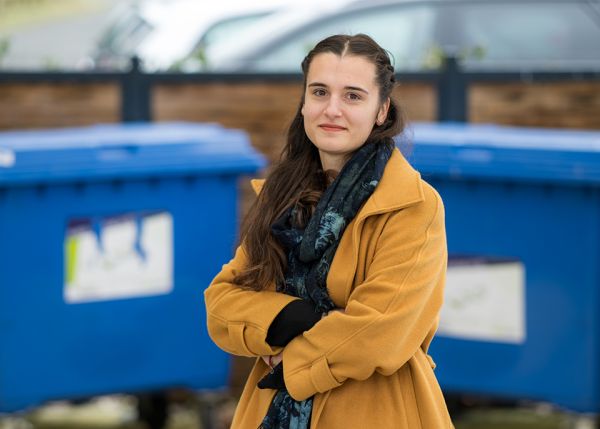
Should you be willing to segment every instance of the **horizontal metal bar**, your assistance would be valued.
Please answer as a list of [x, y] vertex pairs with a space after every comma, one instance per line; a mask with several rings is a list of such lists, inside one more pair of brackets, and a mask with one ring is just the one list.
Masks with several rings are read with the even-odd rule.
[[144, 74], [154, 82], [161, 83], [177, 83], [182, 82], [205, 83], [216, 83], [220, 82], [227, 83], [241, 83], [245, 82], [254, 83], [273, 83], [302, 82], [302, 75], [298, 73], [280, 73], [276, 74], [262, 73], [184, 73], [163, 72], [159, 73]]
[[95, 72], [17, 72], [19, 71], [4, 72], [0, 72], [0, 82], [76, 82], [121, 81], [128, 73], [114, 72], [107, 72], [105, 73]]
[[461, 73], [466, 81], [470, 82], [491, 81], [504, 81], [508, 82], [519, 81], [530, 82], [553, 81], [589, 81], [600, 80], [600, 71], [578, 71], [560, 72], [538, 71], [524, 72], [526, 71], [516, 72], [492, 72], [476, 71], [472, 72], [466, 71], [462, 71]]
[[[262, 82], [266, 83], [297, 82], [302, 82], [302, 75], [294, 73], [279, 74], [255, 73], [182, 73], [163, 72], [159, 73], [136, 73], [136, 78], [152, 83], [183, 83], [187, 82], [200, 83], [212, 83], [216, 82], [231, 83], [239, 83], [244, 82], [253, 83]], [[532, 82], [551, 81], [591, 81], [600, 80], [600, 71], [560, 72], [469, 72], [461, 71], [461, 75], [466, 82], [497, 81], [511, 82], [516, 81]], [[99, 82], [122, 81], [130, 76], [130, 72], [32, 72], [0, 71], [0, 82], [4, 83], [9, 82]], [[410, 72], [408, 73], [397, 73], [396, 77], [399, 82], [439, 82], [444, 72]]]

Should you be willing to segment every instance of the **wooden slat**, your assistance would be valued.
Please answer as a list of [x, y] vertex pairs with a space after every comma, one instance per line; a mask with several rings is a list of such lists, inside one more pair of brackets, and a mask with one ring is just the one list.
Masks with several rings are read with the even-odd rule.
[[153, 118], [158, 121], [177, 120], [208, 122], [216, 122], [226, 127], [243, 129], [249, 133], [253, 145], [271, 160], [277, 158], [285, 137], [285, 131], [295, 112], [301, 92], [300, 83], [222, 83], [200, 84], [166, 84], [156, 86], [153, 91]]
[[393, 94], [404, 111], [408, 121], [436, 121], [437, 109], [436, 91], [435, 87], [430, 84], [420, 83], [406, 83], [400, 82]]
[[469, 121], [476, 123], [494, 123], [508, 125], [560, 128], [600, 129], [600, 82], [553, 82], [551, 83], [485, 83], [474, 84], [469, 91]]
[[120, 121], [120, 86], [116, 83], [1, 83], [0, 88], [0, 129], [22, 129], [77, 126], [88, 125], [98, 123], [111, 123]]

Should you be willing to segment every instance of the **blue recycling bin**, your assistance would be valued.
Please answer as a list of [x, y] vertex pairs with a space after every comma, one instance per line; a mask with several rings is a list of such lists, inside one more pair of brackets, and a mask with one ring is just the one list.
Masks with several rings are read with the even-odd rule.
[[450, 257], [445, 303], [442, 312], [439, 332], [431, 347], [431, 355], [438, 361], [437, 376], [445, 391], [489, 395], [509, 398], [547, 401], [577, 412], [600, 413], [600, 132], [505, 127], [491, 125], [415, 124], [412, 151], [407, 157], [441, 195], [445, 203], [447, 234]]
[[103, 125], [74, 129], [7, 132], [0, 133], [0, 412], [10, 412], [56, 399], [69, 399], [116, 392], [136, 392], [172, 387], [211, 389], [228, 385], [229, 358], [214, 345], [207, 334], [202, 293], [224, 261], [230, 257], [236, 241], [238, 179], [241, 174], [253, 174], [266, 161], [250, 147], [247, 134], [212, 124], [159, 123], [155, 124]]

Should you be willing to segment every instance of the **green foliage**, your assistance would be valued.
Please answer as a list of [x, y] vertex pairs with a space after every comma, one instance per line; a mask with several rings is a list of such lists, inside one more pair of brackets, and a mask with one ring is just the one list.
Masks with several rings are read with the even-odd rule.
[[185, 72], [194, 71], [194, 72], [207, 70], [208, 64], [204, 46], [198, 46], [194, 51], [187, 56], [176, 61], [168, 68], [169, 71], [176, 72]]
[[437, 70], [441, 68], [444, 62], [446, 55], [443, 49], [437, 44], [434, 44], [427, 49], [427, 50], [422, 63], [424, 69]]
[[7, 54], [9, 50], [10, 46], [10, 40], [8, 36], [0, 36], [0, 67], [2, 64], [2, 62], [4, 58]]
[[43, 62], [42, 67], [47, 71], [56, 71], [61, 69], [61, 65], [59, 61], [52, 57], [48, 56], [43, 59]]
[[[441, 68], [446, 60], [450, 55], [440, 46], [436, 44], [432, 44], [428, 49], [422, 63], [424, 69], [437, 70]], [[485, 58], [487, 54], [486, 47], [479, 45], [474, 45], [476, 46], [464, 47], [454, 54], [459, 61], [460, 62], [467, 59], [481, 60]]]

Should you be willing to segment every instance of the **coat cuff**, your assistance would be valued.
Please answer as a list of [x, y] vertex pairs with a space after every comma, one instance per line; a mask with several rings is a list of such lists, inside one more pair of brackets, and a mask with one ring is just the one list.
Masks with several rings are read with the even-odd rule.
[[292, 365], [288, 365], [288, 360], [294, 360], [286, 356], [286, 352], [284, 348], [283, 361], [287, 363], [284, 366], [284, 379], [286, 387], [291, 397], [297, 401], [302, 401], [318, 393], [322, 393], [338, 387], [342, 384], [332, 374], [327, 361], [324, 356], [310, 365], [300, 369], [289, 369]]
[[[273, 355], [280, 353], [283, 349], [279, 346], [272, 346], [266, 342], [268, 328], [281, 309], [297, 298], [289, 296], [284, 294], [266, 291], [262, 293], [270, 295], [264, 297], [264, 302], [257, 303], [256, 317], [250, 322], [247, 320], [229, 320], [226, 324], [230, 343], [240, 352], [234, 354], [240, 354], [244, 356], [250, 356]], [[262, 298], [257, 295], [257, 299]]]

